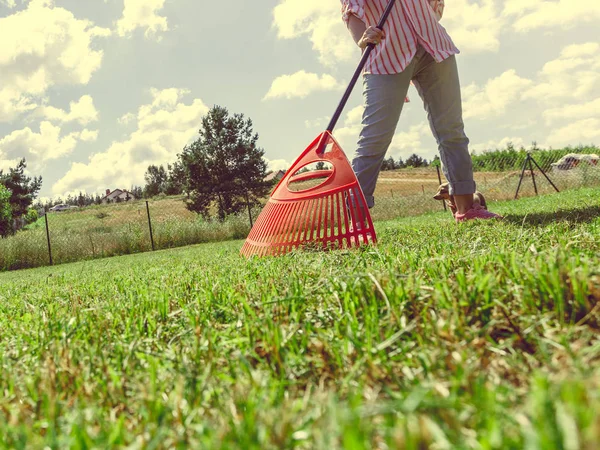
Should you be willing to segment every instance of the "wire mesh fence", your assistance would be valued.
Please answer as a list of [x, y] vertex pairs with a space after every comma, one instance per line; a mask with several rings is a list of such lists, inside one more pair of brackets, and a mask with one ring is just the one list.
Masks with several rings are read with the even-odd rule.
[[[26, 268], [164, 249], [202, 243], [246, 238], [254, 221], [262, 209], [262, 205], [248, 205], [237, 214], [219, 220], [215, 209], [208, 218], [186, 209], [186, 196], [170, 196], [160, 195], [148, 200], [136, 200], [70, 209], [60, 212], [49, 212], [13, 235], [0, 240], [0, 271]], [[600, 186], [600, 163], [597, 155], [581, 152], [577, 154], [560, 154], [548, 151], [525, 152], [521, 151], [493, 157], [473, 157], [475, 179], [478, 191], [483, 193], [488, 203], [536, 195], [544, 195], [566, 190]], [[375, 193], [376, 204], [372, 211], [373, 220], [377, 221], [444, 210], [444, 203], [433, 198], [442, 182], [446, 181], [440, 168], [433, 164], [426, 167], [396, 169], [381, 172]], [[241, 192], [240, 199], [247, 197]]]

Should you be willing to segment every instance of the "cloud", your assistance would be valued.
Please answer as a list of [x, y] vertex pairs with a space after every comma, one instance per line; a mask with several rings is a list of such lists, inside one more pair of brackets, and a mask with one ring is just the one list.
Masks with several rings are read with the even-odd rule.
[[600, 119], [596, 118], [587, 118], [589, 119], [580, 120], [566, 125], [560, 128], [553, 130], [547, 138], [547, 144], [554, 147], [561, 147], [569, 145], [577, 145], [581, 144], [585, 145], [600, 141]]
[[39, 108], [36, 112], [36, 114], [50, 121], [62, 123], [76, 122], [82, 125], [86, 125], [90, 123], [98, 120], [98, 113], [94, 105], [92, 96], [84, 95], [76, 102], [71, 102], [70, 105], [69, 112], [50, 106], [44, 106]]
[[442, 23], [447, 29], [454, 42], [460, 50], [472, 54], [486, 52], [497, 52], [500, 47], [499, 37], [505, 26], [505, 20], [501, 18], [495, 0], [485, 0], [478, 2], [472, 2], [465, 0], [454, 0], [445, 7]]
[[146, 38], [154, 37], [160, 32], [168, 31], [168, 22], [166, 17], [162, 17], [158, 13], [164, 6], [166, 0], [124, 0], [124, 5], [123, 16], [117, 21], [117, 32], [121, 37], [131, 35], [133, 31], [139, 28], [145, 29], [145, 34]]
[[0, 72], [2, 76], [0, 87], [0, 122], [12, 121], [22, 114], [33, 110], [37, 107], [50, 87], [64, 85], [84, 85], [88, 83], [92, 75], [100, 68], [104, 52], [91, 48], [96, 38], [109, 36], [110, 31], [93, 25], [90, 21], [77, 19], [66, 9], [54, 6], [54, 0], [31, 0], [25, 9], [9, 16], [0, 18]]
[[559, 57], [546, 63], [538, 75], [538, 81], [529, 91], [524, 94], [524, 98], [533, 98], [545, 104], [555, 103], [575, 99], [584, 101], [592, 97], [600, 95], [600, 44], [593, 42], [566, 46], [561, 52]]
[[284, 75], [280, 76], [274, 80], [269, 90], [263, 99], [264, 100], [276, 98], [304, 98], [313, 92], [324, 91], [328, 91], [341, 89], [341, 85], [337, 82], [335, 78], [327, 74], [323, 74], [320, 78], [318, 74], [308, 73], [303, 70], [301, 70], [291, 75]]
[[512, 18], [512, 28], [518, 32], [528, 32], [538, 29], [567, 29], [572, 28], [579, 24], [594, 23], [600, 20], [600, 3], [588, 0], [560, 0], [556, 1], [538, 0], [528, 0], [526, 3], [522, 0], [506, 0], [503, 13], [503, 16]]
[[520, 97], [533, 83], [531, 80], [519, 77], [514, 69], [505, 72], [499, 76], [488, 81], [485, 86], [481, 87], [473, 83], [467, 86], [462, 89], [462, 94], [464, 98], [463, 105], [463, 116], [465, 119], [474, 118], [481, 120], [488, 119], [492, 117], [503, 115], [506, 111], [508, 106], [520, 102]]
[[16, 5], [15, 0], [0, 0], [0, 5], [4, 5], [3, 4], [10, 8], [14, 8]]
[[311, 42], [315, 51], [319, 54], [320, 62], [327, 66], [332, 66], [341, 61], [353, 61], [359, 58], [360, 53], [349, 34], [341, 18], [341, 10], [339, 2], [335, 1], [311, 0], [283, 0], [273, 9], [273, 25], [277, 30], [279, 39], [292, 39], [307, 36]]
[[142, 185], [144, 181], [144, 174], [149, 164], [165, 164], [174, 162], [176, 156], [195, 136], [202, 118], [208, 111], [207, 106], [199, 99], [195, 99], [189, 104], [183, 103], [183, 97], [189, 93], [185, 90], [173, 88], [163, 90], [151, 89], [152, 101], [148, 104], [140, 106], [135, 117], [137, 127], [126, 140], [114, 142], [103, 152], [91, 155], [88, 163], [73, 163], [69, 171], [52, 186], [53, 195], [62, 195], [66, 192], [78, 190], [89, 192], [100, 192], [107, 188], [128, 188], [132, 185]]
[[270, 160], [267, 158], [265, 158], [266, 161], [268, 166], [268, 170], [275, 171], [281, 170], [285, 170], [289, 169], [292, 163], [291, 163], [284, 159]]
[[50, 122], [44, 121], [40, 124], [40, 132], [36, 133], [31, 128], [27, 127], [23, 129], [14, 131], [0, 140], [0, 159], [15, 160], [25, 157], [29, 165], [32, 170], [40, 170], [47, 161], [58, 159], [71, 154], [79, 142], [86, 142], [95, 141], [98, 136], [98, 131], [92, 131], [85, 129], [80, 132], [73, 132], [65, 136], [61, 136], [61, 127], [52, 125]]
[[470, 149], [471, 152], [481, 153], [487, 150], [505, 149], [508, 144], [512, 144], [516, 148], [525, 147], [525, 143], [522, 137], [505, 137], [499, 140], [489, 140], [486, 142], [471, 144]]
[[558, 122], [570, 120], [576, 120], [600, 116], [600, 97], [595, 99], [585, 103], [566, 105], [544, 111], [543, 115], [548, 125], [552, 125]]

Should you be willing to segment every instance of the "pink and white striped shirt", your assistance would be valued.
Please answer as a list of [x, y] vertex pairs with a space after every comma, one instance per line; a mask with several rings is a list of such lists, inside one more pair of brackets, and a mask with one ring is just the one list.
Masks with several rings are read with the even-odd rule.
[[[387, 37], [372, 52], [366, 64], [364, 72], [372, 74], [394, 74], [402, 72], [411, 62], [417, 51], [418, 45], [422, 46], [436, 61], [440, 62], [452, 55], [460, 53], [443, 26], [439, 22], [442, 16], [444, 8], [444, 0], [397, 0], [387, 21], [383, 27]], [[368, 26], [376, 27], [387, 5], [389, 0], [341, 0], [342, 6], [342, 18], [347, 24], [350, 16], [354, 15]]]

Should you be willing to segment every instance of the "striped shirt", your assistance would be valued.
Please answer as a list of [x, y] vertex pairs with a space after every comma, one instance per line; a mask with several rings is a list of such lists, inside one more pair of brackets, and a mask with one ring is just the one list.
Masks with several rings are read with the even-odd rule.
[[[452, 55], [460, 53], [443, 26], [439, 24], [444, 8], [444, 0], [397, 0], [389, 17], [384, 26], [386, 37], [372, 52], [366, 64], [364, 72], [374, 74], [394, 74], [402, 72], [410, 64], [420, 44], [438, 63]], [[354, 15], [365, 23], [367, 27], [371, 26], [376, 27], [387, 5], [389, 0], [342, 0], [342, 19], [348, 24], [350, 15]]]

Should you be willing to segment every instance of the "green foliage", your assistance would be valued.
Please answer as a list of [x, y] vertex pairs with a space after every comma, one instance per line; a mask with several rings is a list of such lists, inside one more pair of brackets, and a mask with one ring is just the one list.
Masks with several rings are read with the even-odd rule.
[[166, 188], [168, 177], [167, 172], [163, 166], [150, 165], [147, 170], [144, 176], [146, 184], [144, 191], [144, 196], [147, 198], [151, 198], [161, 193], [164, 193]]
[[240, 212], [246, 207], [248, 202], [255, 204], [268, 193], [269, 185], [264, 181], [267, 171], [267, 165], [264, 159], [264, 150], [257, 147], [258, 135], [253, 133], [251, 119], [245, 119], [243, 113], [230, 116], [226, 108], [214, 106], [203, 119], [199, 138], [185, 149], [180, 156], [181, 165], [186, 174], [186, 180], [190, 196], [187, 205], [189, 209], [207, 217], [211, 206], [215, 204], [221, 221], [228, 215]]
[[0, 184], [0, 237], [7, 236], [12, 230], [12, 211], [10, 201], [11, 193], [4, 185]]
[[33, 209], [29, 209], [25, 217], [25, 222], [26, 224], [30, 224], [36, 222], [39, 218], [38, 212], [36, 209], [32, 208]]
[[398, 160], [394, 160], [393, 156], [389, 156], [389, 157], [383, 160], [381, 168], [382, 171], [391, 170], [401, 169], [406, 167], [406, 163], [400, 157]]
[[600, 301], [600, 220], [597, 188], [495, 205], [494, 209], [506, 215], [506, 221], [456, 224], [444, 213], [377, 224], [379, 245], [361, 250], [322, 252], [299, 251], [285, 257], [244, 260], [239, 256], [240, 242], [219, 243], [0, 275], [0, 412], [1, 445], [8, 448], [78, 448], [355, 449], [383, 448], [396, 449], [595, 449], [600, 441], [600, 318], [597, 305]]
[[167, 195], [179, 195], [186, 191], [187, 182], [186, 181], [186, 175], [185, 170], [180, 161], [176, 161], [173, 165], [169, 164], [167, 168], [168, 174], [167, 180], [164, 192]]
[[563, 149], [552, 149], [546, 150], [537, 148], [535, 144], [529, 151], [524, 148], [516, 149], [512, 143], [508, 143], [506, 149], [487, 150], [481, 154], [473, 154], [472, 157], [474, 171], [488, 171], [493, 172], [514, 171], [521, 170], [527, 156], [528, 152], [530, 152], [535, 160], [545, 172], [551, 170], [551, 164], [557, 161], [564, 156], [570, 153], [585, 154], [598, 154], [600, 151], [596, 146], [583, 146], [575, 148], [568, 147]]
[[24, 174], [27, 166], [25, 159], [21, 159], [16, 167], [9, 169], [8, 173], [4, 174], [0, 169], [0, 184], [5, 186], [11, 193], [10, 201], [13, 219], [19, 218], [25, 215], [32, 204], [38, 193], [41, 188], [42, 182], [42, 177], [36, 177], [32, 178]]
[[413, 154], [406, 160], [405, 165], [407, 167], [412, 167], [416, 168], [421, 167], [425, 167], [429, 166], [427, 160], [423, 158], [416, 154]]

